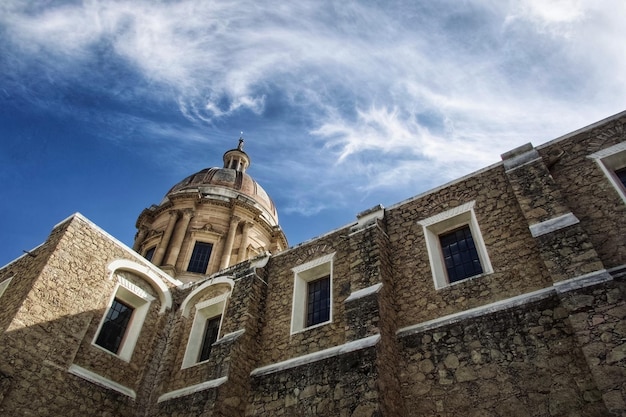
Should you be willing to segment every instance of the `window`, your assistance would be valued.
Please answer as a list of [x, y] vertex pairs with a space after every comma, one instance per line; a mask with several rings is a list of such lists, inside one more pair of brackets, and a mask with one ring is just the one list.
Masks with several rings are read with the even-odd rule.
[[122, 276], [117, 276], [118, 284], [110, 301], [105, 314], [101, 321], [95, 337], [92, 343], [97, 346], [117, 356], [126, 361], [130, 361], [133, 352], [151, 303], [155, 298], [139, 287]]
[[206, 272], [213, 245], [209, 243], [200, 242], [196, 242], [193, 250], [191, 258], [188, 265], [187, 271], [197, 273], [203, 273], [202, 274]]
[[330, 276], [327, 276], [308, 283], [307, 318], [306, 326], [308, 327], [328, 321], [330, 312]]
[[144, 256], [144, 257], [146, 260], [151, 261], [154, 255], [156, 248], [156, 246], [153, 246], [147, 250]]
[[213, 317], [206, 320], [204, 335], [201, 348], [199, 357], [198, 362], [204, 361], [208, 359], [210, 355], [212, 346], [218, 338], [219, 328], [221, 320], [221, 315], [219, 316]]
[[292, 315], [291, 334], [316, 326], [318, 326], [328, 323], [332, 321], [332, 265], [334, 253], [304, 264], [293, 269], [294, 273], [294, 292], [292, 306]]
[[186, 368], [209, 359], [210, 357], [212, 346], [218, 339], [222, 316], [225, 307], [228, 294], [224, 294], [217, 297], [198, 303], [195, 307], [196, 311], [188, 340], [182, 367]]
[[0, 296], [1, 298], [6, 289], [12, 280], [13, 278], [13, 276], [11, 276], [11, 277], [4, 280], [5, 281], [0, 282]]
[[130, 306], [115, 298], [108, 311], [101, 329], [96, 341], [96, 344], [114, 353], [117, 353], [122, 340], [125, 334], [134, 309]]
[[440, 244], [449, 282], [451, 283], [465, 279], [483, 272], [478, 255], [469, 226], [467, 225], [439, 236]]
[[588, 156], [592, 159], [595, 160], [625, 203], [626, 203], [626, 142], [622, 142]]
[[493, 272], [473, 209], [475, 201], [473, 201], [418, 222], [423, 227], [435, 288], [439, 289], [474, 276]]

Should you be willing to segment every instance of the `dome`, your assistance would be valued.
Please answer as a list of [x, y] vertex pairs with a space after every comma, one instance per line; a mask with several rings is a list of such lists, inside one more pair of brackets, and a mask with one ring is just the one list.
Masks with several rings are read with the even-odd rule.
[[244, 139], [240, 138], [237, 148], [226, 151], [223, 156], [224, 168], [215, 167], [204, 169], [186, 178], [170, 189], [166, 195], [166, 200], [177, 194], [183, 194], [191, 192], [200, 194], [203, 198], [212, 198], [220, 200], [229, 199], [238, 199], [249, 204], [262, 211], [263, 215], [271, 226], [278, 226], [278, 217], [275, 205], [263, 188], [245, 172], [250, 165], [250, 158], [243, 150]]
[[263, 188], [253, 179], [246, 173], [235, 169], [214, 167], [204, 169], [194, 174], [189, 176], [171, 188], [166, 195], [167, 199], [176, 194], [188, 192], [198, 192], [205, 196], [221, 196], [231, 198], [242, 195], [251, 199], [261, 207], [270, 217], [272, 225], [278, 225], [278, 217], [275, 205]]

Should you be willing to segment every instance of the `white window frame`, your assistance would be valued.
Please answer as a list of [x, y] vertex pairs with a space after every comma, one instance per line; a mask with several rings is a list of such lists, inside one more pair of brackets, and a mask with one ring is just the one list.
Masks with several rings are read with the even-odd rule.
[[[486, 275], [492, 273], [493, 271], [474, 211], [475, 200], [459, 206], [418, 222], [423, 228], [434, 284], [436, 289], [440, 289], [466, 281], [466, 280]], [[452, 283], [450, 283], [448, 278], [441, 247], [439, 236], [448, 232], [467, 225], [471, 228], [470, 229], [483, 271], [484, 272]]]
[[217, 341], [221, 339], [219, 336], [224, 318], [225, 303], [230, 293], [226, 293], [219, 296], [199, 303], [194, 306], [196, 310], [185, 352], [182, 365], [182, 369], [206, 362], [210, 359], [203, 361], [197, 361], [201, 350], [205, 332], [205, 327], [208, 320], [221, 315]]
[[1, 282], [0, 283], [0, 298], [2, 297], [6, 289], [14, 277], [15, 276], [12, 276], [8, 278]]
[[[118, 281], [114, 291], [108, 303], [95, 335], [92, 341], [92, 345], [101, 350], [118, 357], [126, 362], [130, 362], [133, 353], [144, 322], [152, 302], [156, 299], [142, 289], [126, 279], [118, 275], [117, 278]], [[115, 299], [117, 299], [128, 305], [134, 309], [117, 353], [109, 351], [96, 343], [98, 337], [106, 320], [106, 317]]]
[[626, 203], [626, 190], [614, 172], [626, 167], [626, 142], [622, 142], [602, 150], [590, 155], [589, 158], [595, 160], [620, 196], [624, 203]]
[[[291, 327], [290, 334], [293, 334], [325, 325], [332, 322], [333, 318], [333, 260], [336, 253], [332, 253], [301, 265], [292, 269], [294, 273], [294, 285], [292, 305]], [[330, 276], [330, 303], [329, 320], [312, 326], [306, 326], [308, 283], [327, 276]]]

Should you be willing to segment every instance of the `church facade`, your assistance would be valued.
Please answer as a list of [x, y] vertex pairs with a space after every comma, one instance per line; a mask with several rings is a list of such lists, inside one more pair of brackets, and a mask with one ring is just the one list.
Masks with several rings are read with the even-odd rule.
[[15, 416], [402, 416], [626, 416], [626, 111], [541, 145], [526, 144], [501, 155], [503, 161], [389, 207], [376, 206], [357, 214], [355, 222], [290, 248], [271, 198], [245, 171], [251, 162], [242, 145], [223, 154], [224, 167], [204, 169], [173, 186], [162, 201], [139, 214], [135, 244], [130, 249], [78, 213], [56, 225], [44, 243], [0, 269], [0, 415]]

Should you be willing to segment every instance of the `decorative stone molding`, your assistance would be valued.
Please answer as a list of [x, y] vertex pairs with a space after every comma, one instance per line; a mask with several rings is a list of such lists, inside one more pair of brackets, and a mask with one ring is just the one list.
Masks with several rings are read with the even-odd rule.
[[125, 288], [139, 297], [151, 302], [156, 299], [144, 290], [131, 282], [125, 278], [118, 274], [116, 274], [117, 281], [121, 286]]
[[505, 170], [508, 172], [527, 164], [541, 159], [541, 158], [537, 151], [530, 142], [519, 147], [509, 151], [501, 155], [503, 162]]
[[[172, 296], [170, 291], [163, 281], [160, 275], [156, 273], [153, 269], [159, 270], [155, 267], [151, 268], [145, 265], [141, 265], [125, 259], [121, 259], [111, 262], [107, 267], [110, 273], [109, 279], [113, 279], [116, 270], [124, 270], [133, 273], [146, 280], [157, 292], [159, 296], [161, 307], [159, 314], [163, 314], [165, 310], [172, 307]], [[181, 282], [174, 281], [178, 284]]]
[[385, 215], [385, 211], [384, 207], [380, 204], [375, 206], [358, 214], [357, 215], [357, 224], [351, 227], [350, 230], [353, 233], [361, 230], [366, 228], [371, 225], [376, 223], [377, 220], [383, 219]]
[[251, 377], [271, 374], [293, 368], [310, 364], [333, 357], [375, 346], [380, 341], [380, 335], [377, 334], [366, 338], [353, 341], [317, 352], [312, 353], [269, 365], [254, 369], [251, 373]]
[[201, 285], [190, 293], [189, 294], [182, 303], [180, 309], [183, 317], [189, 317], [189, 313], [195, 297], [201, 293], [209, 287], [219, 285], [227, 285], [229, 289], [227, 292], [215, 298], [207, 301], [213, 301], [217, 302], [221, 301], [222, 296], [224, 300], [230, 295], [234, 286], [234, 282], [232, 279], [224, 277], [216, 277], [209, 280]]
[[533, 237], [536, 237], [550, 233], [564, 228], [579, 223], [578, 219], [572, 212], [535, 224], [529, 226], [530, 231]]
[[347, 303], [365, 297], [369, 295], [374, 294], [379, 292], [383, 285], [382, 283], [378, 283], [369, 287], [359, 290], [352, 292], [344, 302]]
[[68, 370], [69, 373], [95, 384], [114, 391], [136, 400], [136, 394], [134, 390], [102, 376], [94, 372], [88, 370], [77, 365], [72, 364]]
[[228, 378], [226, 377], [222, 377], [215, 379], [211, 380], [198, 384], [176, 390], [166, 393], [160, 396], [157, 401], [159, 403], [172, 399], [181, 397], [193, 394], [202, 391], [209, 389], [215, 388], [227, 382]]
[[457, 313], [451, 314], [421, 323], [405, 327], [400, 329], [396, 332], [396, 336], [401, 338], [469, 319], [501, 311], [518, 307], [556, 295], [613, 280], [613, 277], [605, 270], [600, 270], [592, 273], [579, 276], [562, 282], [554, 283], [552, 287], [545, 288], [488, 304]]

